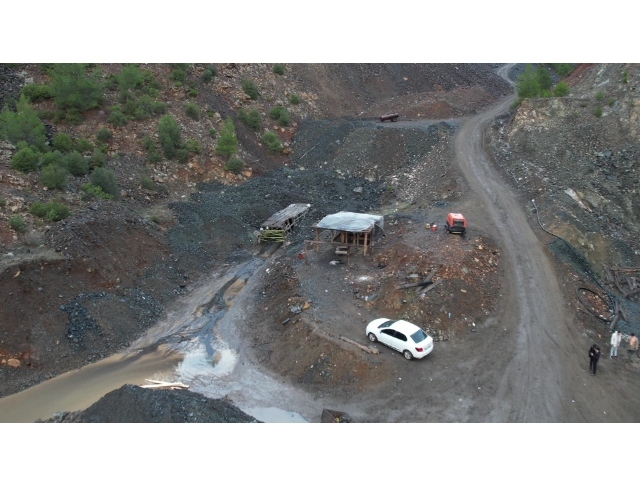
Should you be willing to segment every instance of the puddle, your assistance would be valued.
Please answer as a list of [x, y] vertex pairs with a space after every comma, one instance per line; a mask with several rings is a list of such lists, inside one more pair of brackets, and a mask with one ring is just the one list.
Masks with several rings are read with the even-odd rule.
[[212, 356], [203, 344], [199, 344], [194, 348], [184, 351], [184, 360], [177, 366], [176, 373], [178, 380], [187, 381], [200, 380], [211, 377], [218, 378], [228, 375], [232, 372], [237, 362], [237, 352], [225, 347], [221, 341], [213, 345], [214, 352]]
[[126, 384], [143, 385], [146, 379], [167, 380], [182, 357], [160, 346], [155, 350], [129, 354], [118, 354], [80, 369], [71, 371], [10, 396], [0, 399], [0, 423], [12, 423], [33, 422], [39, 419], [50, 418], [55, 412], [84, 410], [106, 394]]
[[245, 408], [244, 411], [255, 418], [265, 423], [309, 423], [300, 414], [273, 407], [266, 408]]

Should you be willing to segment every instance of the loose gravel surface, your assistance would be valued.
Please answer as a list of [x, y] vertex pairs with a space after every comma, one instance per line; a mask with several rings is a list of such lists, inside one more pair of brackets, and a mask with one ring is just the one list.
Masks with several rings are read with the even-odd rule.
[[79, 412], [64, 412], [56, 414], [50, 419], [38, 421], [48, 423], [254, 423], [258, 421], [227, 402], [219, 399], [213, 399], [185, 390], [150, 390], [131, 385], [126, 385], [107, 394], [87, 409]]

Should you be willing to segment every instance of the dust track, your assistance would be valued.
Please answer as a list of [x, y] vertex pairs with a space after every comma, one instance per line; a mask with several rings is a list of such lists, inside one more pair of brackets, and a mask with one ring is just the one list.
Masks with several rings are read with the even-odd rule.
[[[611, 381], [596, 383], [599, 394], [594, 394], [591, 387], [585, 387], [587, 382], [599, 379], [587, 375], [587, 348], [580, 347], [577, 328], [573, 329], [570, 316], [565, 310], [564, 294], [544, 245], [535, 234], [525, 214], [525, 209], [489, 162], [483, 149], [483, 129], [497, 116], [507, 110], [515, 96], [510, 96], [493, 107], [470, 119], [460, 127], [454, 143], [457, 164], [475, 193], [501, 245], [506, 273], [505, 294], [498, 308], [497, 321], [506, 329], [515, 329], [515, 337], [486, 351], [486, 355], [507, 354], [512, 357], [498, 375], [499, 383], [490, 408], [480, 408], [479, 412], [487, 417], [474, 417], [477, 421], [521, 422], [630, 421], [630, 413], [638, 420], [638, 407], [634, 408], [635, 414], [618, 404], [618, 391], [613, 390]], [[507, 65], [499, 72], [505, 78], [512, 65]], [[635, 397], [624, 398], [638, 403]]]

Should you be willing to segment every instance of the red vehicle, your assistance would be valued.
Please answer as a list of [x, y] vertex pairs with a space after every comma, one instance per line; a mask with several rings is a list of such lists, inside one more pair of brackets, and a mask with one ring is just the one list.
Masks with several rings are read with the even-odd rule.
[[445, 229], [450, 233], [457, 233], [464, 234], [466, 230], [467, 223], [465, 218], [462, 214], [458, 213], [448, 213], [445, 225]]

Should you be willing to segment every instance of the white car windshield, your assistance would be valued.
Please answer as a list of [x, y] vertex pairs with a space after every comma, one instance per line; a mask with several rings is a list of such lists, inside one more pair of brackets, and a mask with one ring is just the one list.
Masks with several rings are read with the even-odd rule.
[[427, 338], [429, 336], [421, 329], [419, 329], [419, 330], [412, 334], [411, 336], [412, 340], [416, 343], [419, 343]]

